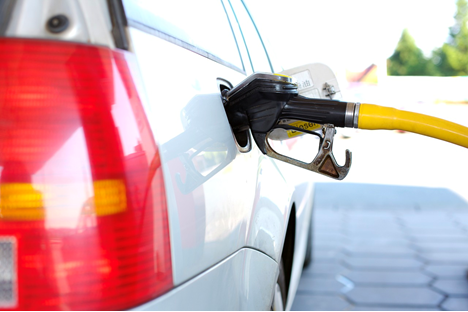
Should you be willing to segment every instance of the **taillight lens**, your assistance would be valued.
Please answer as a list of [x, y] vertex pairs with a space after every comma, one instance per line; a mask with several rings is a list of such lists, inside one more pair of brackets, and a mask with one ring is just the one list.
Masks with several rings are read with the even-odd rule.
[[106, 48], [73, 43], [39, 40], [2, 38], [0, 42], [0, 308], [46, 310], [64, 309], [91, 310], [130, 308], [154, 298], [172, 287], [172, 272], [165, 192], [159, 154], [150, 130], [129, 69], [131, 54]]

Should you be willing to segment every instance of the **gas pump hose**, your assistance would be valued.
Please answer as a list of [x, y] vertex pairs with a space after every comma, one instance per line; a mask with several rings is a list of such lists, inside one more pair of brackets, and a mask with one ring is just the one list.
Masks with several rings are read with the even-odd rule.
[[376, 130], [380, 129], [385, 130], [402, 130], [419, 134], [442, 140], [468, 148], [468, 128], [446, 120], [422, 114], [400, 110], [394, 108], [364, 103], [360, 105], [358, 116], [358, 129]]

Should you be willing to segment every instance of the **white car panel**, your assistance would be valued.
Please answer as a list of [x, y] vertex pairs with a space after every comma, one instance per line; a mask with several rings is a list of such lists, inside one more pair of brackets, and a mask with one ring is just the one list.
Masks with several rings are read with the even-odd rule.
[[[256, 146], [248, 153], [238, 153], [223, 107], [216, 78], [222, 78], [236, 84], [246, 77], [236, 71], [193, 52], [134, 28], [130, 28], [130, 37], [139, 65], [148, 100], [145, 107], [149, 121], [159, 145], [166, 184], [170, 225], [174, 284], [178, 285], [210, 267], [244, 246], [250, 246], [266, 253], [276, 261], [280, 259], [285, 230], [287, 224], [293, 188], [286, 184], [276, 165], [261, 153]], [[213, 142], [225, 148], [227, 158], [219, 163], [221, 170], [202, 184], [200, 177], [180, 161], [183, 154], [200, 146], [200, 141]], [[200, 163], [210, 163], [210, 154], [197, 156]]]
[[[112, 27], [107, 4], [105, 0], [82, 1], [72, 0], [17, 0], [6, 32], [6, 36], [17, 37], [28, 37], [75, 41], [104, 45], [114, 49], [115, 47], [111, 32]], [[45, 26], [50, 17], [58, 14], [67, 15], [70, 24], [66, 31], [58, 33], [50, 33]]]
[[151, 311], [160, 310], [164, 311], [171, 310], [181, 311], [186, 310], [218, 310], [231, 311], [248, 310], [252, 311], [269, 310], [271, 306], [272, 291], [277, 279], [277, 274], [271, 272], [277, 272], [277, 263], [263, 253], [245, 247], [210, 269], [155, 300], [135, 308], [132, 310], [142, 310]]

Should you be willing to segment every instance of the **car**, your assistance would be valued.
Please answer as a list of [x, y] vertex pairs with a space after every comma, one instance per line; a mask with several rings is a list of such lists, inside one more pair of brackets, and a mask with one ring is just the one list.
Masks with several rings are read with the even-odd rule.
[[262, 310], [291, 308], [304, 264], [310, 263], [313, 187], [311, 173], [265, 156], [256, 146], [249, 131], [233, 134], [223, 106], [221, 91], [232, 88], [255, 72], [279, 72], [269, 56], [253, 18], [243, 0], [170, 1], [118, 0], [75, 1], [69, 0], [0, 0], [0, 308], [10, 310], [58, 310]]

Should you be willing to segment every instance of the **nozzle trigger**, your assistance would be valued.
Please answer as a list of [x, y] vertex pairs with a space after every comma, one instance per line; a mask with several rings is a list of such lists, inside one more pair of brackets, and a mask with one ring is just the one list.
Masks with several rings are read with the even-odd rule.
[[271, 157], [300, 167], [338, 180], [344, 179], [348, 173], [351, 165], [351, 152], [346, 149], [346, 160], [344, 166], [339, 166], [336, 161], [332, 151], [333, 145], [333, 139], [336, 132], [334, 125], [330, 124], [325, 124], [322, 129], [323, 133], [320, 144], [319, 152], [311, 163], [306, 163], [280, 154], [273, 150], [268, 142], [268, 135], [266, 136], [265, 141], [267, 155]]

